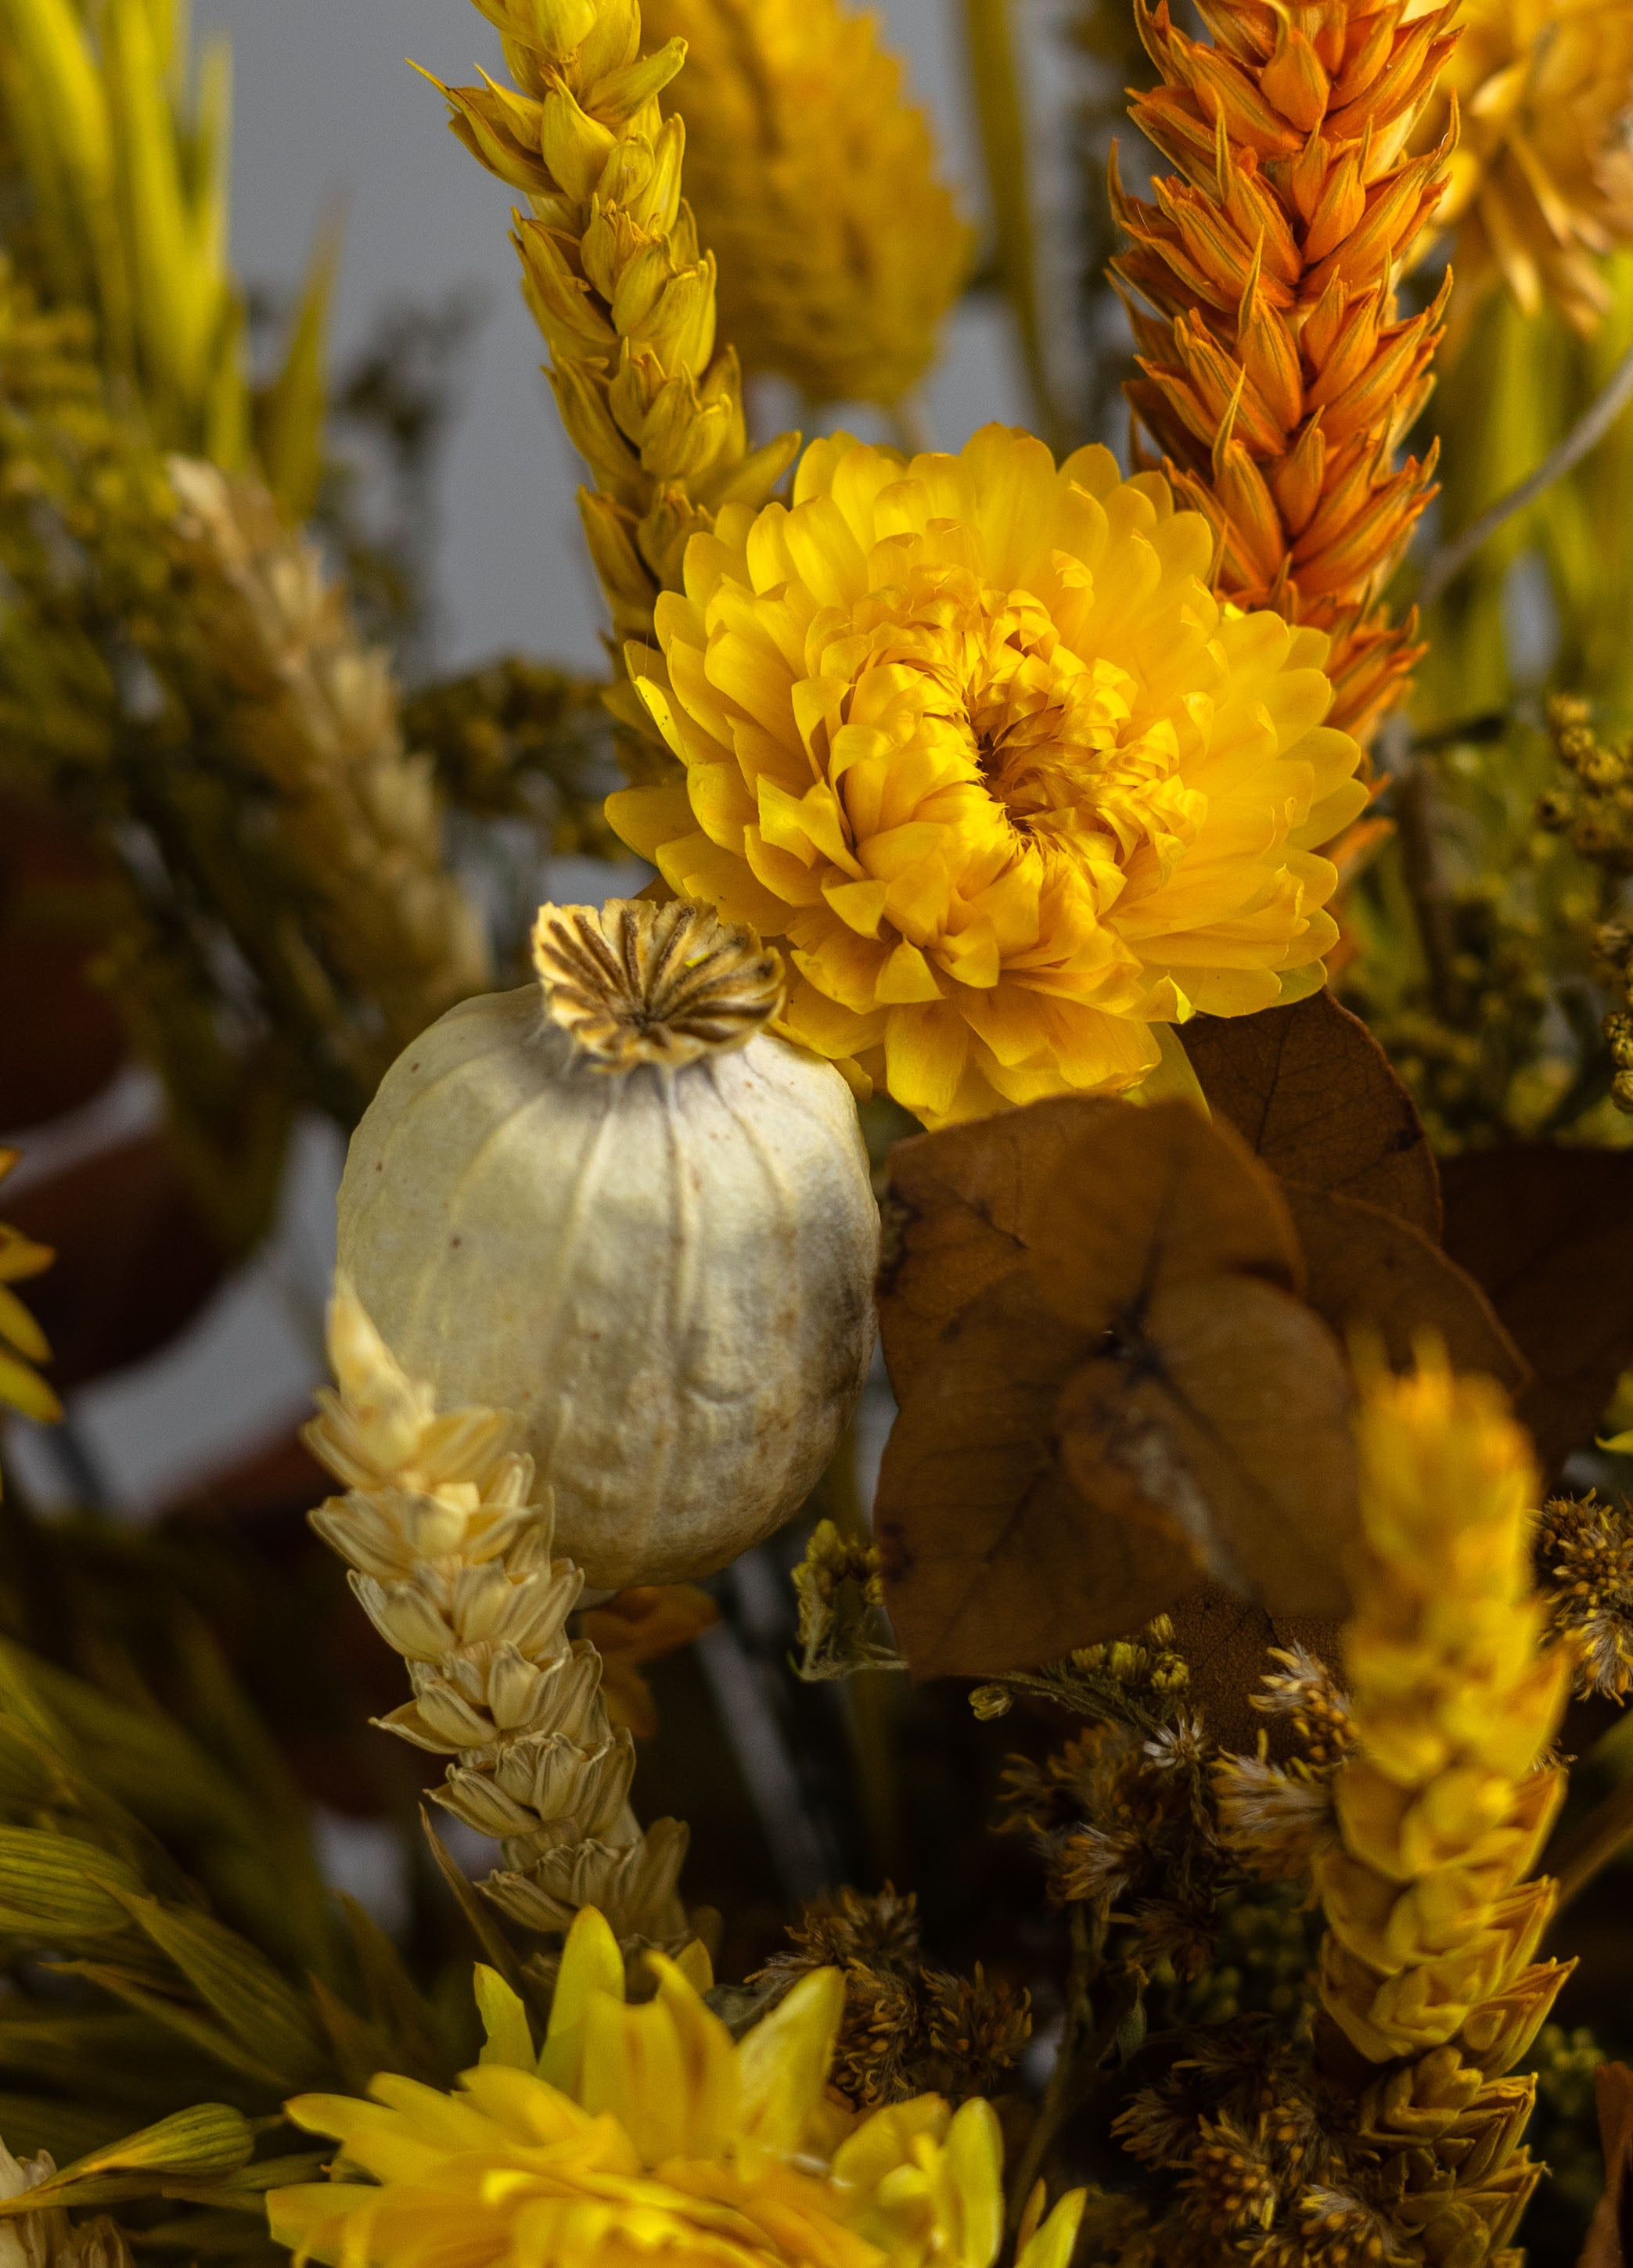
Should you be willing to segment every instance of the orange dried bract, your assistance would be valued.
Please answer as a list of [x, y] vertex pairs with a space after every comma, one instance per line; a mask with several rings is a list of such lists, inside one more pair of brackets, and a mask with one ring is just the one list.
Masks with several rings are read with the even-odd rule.
[[1212, 45], [1176, 29], [1164, 0], [1153, 11], [1136, 0], [1142, 35], [1164, 83], [1134, 99], [1130, 115], [1179, 171], [1156, 182], [1154, 202], [1125, 195], [1112, 166], [1112, 203], [1130, 243], [1112, 269], [1133, 320], [1140, 375], [1126, 389], [1139, 422], [1160, 446], [1181, 498], [1206, 512], [1219, 534], [1218, 590], [1247, 608], [1269, 607], [1333, 637], [1334, 725], [1363, 736], [1401, 698], [1417, 653], [1415, 616], [1394, 623], [1380, 597], [1433, 490], [1434, 452], [1396, 467], [1395, 450], [1427, 400], [1445, 299], [1400, 320], [1393, 290], [1444, 190], [1457, 120], [1434, 151], [1409, 155], [1407, 144], [1455, 44], [1456, 3], [1423, 11], [1421, 0], [1198, 1]]

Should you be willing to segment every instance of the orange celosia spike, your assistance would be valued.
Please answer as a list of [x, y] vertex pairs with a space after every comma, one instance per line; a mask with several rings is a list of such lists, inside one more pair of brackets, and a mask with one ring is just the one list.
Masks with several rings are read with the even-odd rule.
[[1433, 462], [1393, 464], [1394, 441], [1426, 394], [1445, 303], [1404, 323], [1395, 314], [1393, 282], [1443, 191], [1455, 130], [1428, 155], [1406, 155], [1409, 136], [1451, 50], [1455, 0], [1417, 14], [1410, 0], [1197, 0], [1210, 40], [1193, 40], [1173, 25], [1166, 0], [1136, 0], [1141, 32], [1164, 84], [1135, 99], [1132, 114], [1177, 170], [1149, 204], [1113, 193], [1114, 210], [1133, 242], [1114, 269], [1135, 320], [1140, 374], [1127, 391], [1136, 416], [1168, 456], [1167, 471], [1186, 499], [1202, 504], [1219, 534], [1218, 586], [1229, 595], [1267, 601], [1334, 636], [1334, 724], [1367, 731], [1401, 695], [1416, 654], [1414, 623], [1391, 624], [1378, 597], [1430, 497]]

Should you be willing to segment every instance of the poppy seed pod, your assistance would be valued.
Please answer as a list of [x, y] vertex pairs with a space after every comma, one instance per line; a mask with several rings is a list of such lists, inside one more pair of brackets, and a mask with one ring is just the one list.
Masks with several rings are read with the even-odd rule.
[[339, 1262], [397, 1360], [434, 1387], [440, 1409], [476, 1403], [513, 1410], [555, 1500], [557, 1543], [597, 1589], [690, 1580], [719, 1567], [789, 1519], [821, 1475], [858, 1396], [872, 1351], [878, 1218], [852, 1095], [836, 1070], [765, 1030], [782, 999], [781, 966], [753, 935], [692, 906], [615, 902], [603, 909], [544, 907], [534, 932], [540, 984], [462, 1002], [419, 1037], [393, 1065], [353, 1138], [339, 1197]]

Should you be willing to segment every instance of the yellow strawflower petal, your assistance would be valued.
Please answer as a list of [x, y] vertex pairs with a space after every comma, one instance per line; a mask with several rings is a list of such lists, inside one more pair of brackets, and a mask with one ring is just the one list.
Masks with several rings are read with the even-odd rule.
[[1036, 2185], [1028, 2204], [1017, 2242], [1016, 2268], [1069, 2268], [1087, 2201], [1087, 2190], [1078, 2189], [1063, 2197], [1044, 2220], [1045, 2186], [1041, 2180]]
[[823, 1055], [853, 1060], [932, 1125], [1065, 1092], [1127, 1092], [1164, 1063], [1157, 1031], [1197, 1012], [1245, 1014], [1314, 988], [1335, 931], [1324, 909], [1337, 876], [1310, 844], [1363, 808], [1356, 743], [1323, 723], [1332, 696], [1320, 634], [1219, 604], [1206, 587], [1213, 539], [1201, 514], [1178, 512], [1160, 476], [1123, 481], [1108, 451], [1085, 448], [1060, 468], [1035, 438], [994, 424], [955, 455], [905, 456], [838, 436], [812, 445], [798, 468], [792, 506], [728, 507], [687, 552], [685, 595], [662, 599], [654, 621], [661, 653], [631, 648], [631, 675], [683, 771], [685, 802], [671, 785], [613, 796], [608, 815], [676, 890], [781, 940], [794, 971], [785, 1027]]
[[474, 1990], [485, 2038], [480, 2061], [533, 2071], [536, 2061], [525, 2007], [520, 1997], [498, 1972], [480, 1963], [475, 1969]]
[[801, 1979], [782, 2002], [746, 2035], [737, 2049], [744, 2132], [771, 2155], [793, 2155], [799, 2148], [809, 2117], [820, 2098], [843, 2017], [845, 1999], [843, 1979], [836, 1970], [823, 1970]]
[[[920, 2097], [860, 2119], [824, 2092], [845, 1991], [836, 1970], [814, 1972], [735, 2046], [679, 1964], [656, 1958], [657, 1998], [626, 2006], [621, 1962], [613, 1979], [602, 1933], [582, 1915], [570, 1937], [558, 1989], [570, 2002], [550, 2027], [559, 2062], [582, 2064], [565, 2087], [504, 2059], [483, 2063], [449, 2095], [399, 2076], [376, 2078], [368, 2101], [311, 2095], [287, 2106], [294, 2123], [338, 2139], [337, 2181], [274, 2191], [268, 2199], [272, 2235], [298, 2254], [346, 2268], [413, 2268], [430, 2261], [472, 2268], [525, 2258], [532, 2268], [628, 2268], [636, 2257], [661, 2257], [669, 2268], [994, 2268], [1002, 2235], [1001, 2146], [992, 2107], [975, 2099], [954, 2114], [939, 2096]], [[1065, 2199], [1040, 2230], [1032, 2214], [1019, 2268], [1065, 2268], [1083, 2200]], [[497, 1979], [478, 1981], [484, 2010], [502, 2035], [514, 2017]]]
[[577, 2093], [583, 2065], [587, 2011], [597, 1994], [623, 2000], [625, 1986], [624, 1961], [612, 1930], [598, 1910], [587, 1906], [578, 1912], [568, 1933], [552, 2002], [547, 2037], [537, 2063], [538, 2076], [565, 2093]]

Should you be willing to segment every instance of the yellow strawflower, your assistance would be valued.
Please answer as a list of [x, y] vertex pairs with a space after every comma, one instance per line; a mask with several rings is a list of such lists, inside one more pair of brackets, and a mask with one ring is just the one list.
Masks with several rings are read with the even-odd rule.
[[654, 617], [664, 658], [631, 649], [632, 674], [683, 771], [610, 799], [611, 823], [677, 890], [786, 943], [794, 971], [787, 1021], [795, 1038], [832, 1058], [851, 1058], [932, 1125], [1067, 1091], [1126, 1091], [1146, 1079], [1164, 1057], [1163, 1030], [1200, 1010], [1232, 1016], [1301, 996], [1321, 983], [1335, 870], [1317, 850], [1363, 806], [1355, 741], [1322, 725], [1332, 696], [1323, 634], [1219, 604], [1206, 589], [1214, 538], [1201, 514], [1176, 512], [1160, 475], [1122, 481], [1109, 451], [1087, 447], [1058, 470], [1043, 443], [994, 424], [956, 456], [903, 456], [841, 437], [812, 445], [800, 466], [793, 507], [728, 508], [686, 554], [686, 594], [661, 597]]
[[665, 99], [687, 126], [686, 185], [702, 243], [718, 257], [720, 322], [747, 367], [786, 375], [813, 402], [865, 399], [890, 406], [916, 385], [935, 357], [940, 327], [967, 276], [974, 242], [939, 173], [933, 136], [923, 109], [904, 97], [901, 63], [881, 46], [876, 19], [827, 0], [644, 0], [649, 36], [686, 40], [687, 66]]
[[[861, 2118], [824, 2089], [844, 2004], [844, 1981], [834, 1969], [812, 1973], [737, 2043], [700, 1997], [712, 1980], [698, 1946], [679, 1964], [653, 1955], [656, 1998], [626, 2006], [624, 1961], [603, 1919], [587, 1908], [568, 1935], [544, 2047], [536, 2060], [523, 2006], [492, 1971], [477, 1970], [489, 2046], [453, 2095], [392, 2074], [373, 2080], [371, 2101], [312, 2095], [288, 2106], [296, 2123], [342, 2142], [335, 2182], [274, 2191], [268, 2199], [272, 2235], [298, 2255], [352, 2268], [481, 2268], [525, 2258], [532, 2268], [626, 2268], [655, 2257], [680, 2268], [990, 2268], [1004, 2229], [1001, 2136], [991, 2106], [978, 2098], [952, 2111], [942, 2098], [926, 2095]], [[1018, 2268], [1067, 2268], [1084, 2202], [1081, 2191], [1062, 2200], [1041, 2227], [1035, 2197]]]
[[[57, 1397], [33, 1366], [49, 1359], [50, 1350], [46, 1337], [24, 1304], [7, 1286], [41, 1273], [53, 1263], [55, 1252], [0, 1222], [0, 1403], [42, 1424], [55, 1421], [63, 1413]], [[16, 1166], [20, 1153], [14, 1149], [0, 1149], [0, 1180], [4, 1180]]]
[[1503, 282], [1528, 316], [1551, 299], [1578, 330], [1592, 331], [1611, 301], [1600, 256], [1633, 240], [1633, 159], [1625, 124], [1633, 103], [1633, 0], [1462, 0], [1456, 19], [1461, 37], [1418, 136], [1422, 147], [1430, 147], [1445, 130], [1452, 96], [1458, 98], [1461, 130], [1437, 219], [1441, 229], [1453, 229], [1454, 317], [1460, 328], [1487, 290]]

